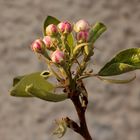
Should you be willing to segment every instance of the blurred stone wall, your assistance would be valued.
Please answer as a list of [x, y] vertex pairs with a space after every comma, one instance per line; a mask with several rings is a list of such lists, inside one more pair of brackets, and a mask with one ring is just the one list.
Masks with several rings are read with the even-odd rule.
[[[52, 130], [55, 128], [54, 119], [67, 115], [76, 120], [78, 120], [76, 114], [73, 110], [73, 106], [70, 101], [63, 102], [58, 104], [50, 103], [37, 99], [30, 99], [16, 98], [9, 96], [8, 90], [11, 86], [13, 77], [15, 76], [34, 71], [43, 70], [45, 67], [30, 50], [29, 47], [32, 41], [42, 35], [42, 25], [44, 18], [48, 15], [52, 15], [62, 20], [67, 20], [74, 22], [82, 18], [87, 20], [91, 23], [95, 23], [97, 21], [103, 21], [108, 27], [108, 31], [97, 41], [95, 55], [93, 59], [94, 64], [99, 68], [117, 52], [121, 49], [132, 47], [140, 47], [140, 0], [0, 0], [0, 140], [57, 140], [52, 134]], [[86, 81], [87, 90], [89, 91], [89, 106], [87, 112], [87, 120], [92, 137], [96, 140], [140, 140], [140, 89], [139, 85], [140, 79], [140, 71], [137, 71], [137, 79], [131, 83], [124, 85], [116, 85], [105, 83], [96, 79], [91, 79]], [[81, 140], [81, 137], [69, 130], [61, 140]]]

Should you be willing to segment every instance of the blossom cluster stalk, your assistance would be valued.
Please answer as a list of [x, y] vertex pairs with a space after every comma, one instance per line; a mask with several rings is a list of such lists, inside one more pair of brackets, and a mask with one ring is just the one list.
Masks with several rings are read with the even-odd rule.
[[[90, 72], [87, 68], [89, 62], [94, 53], [94, 41], [91, 40], [94, 36], [93, 30], [91, 25], [85, 20], [81, 19], [74, 24], [71, 24], [71, 23], [67, 21], [63, 21], [56, 24], [50, 24], [45, 27], [45, 35], [42, 39], [38, 39], [33, 43], [31, 47], [34, 52], [45, 57], [48, 67], [50, 71], [56, 78], [58, 82], [58, 87], [59, 87], [63, 88], [64, 94], [65, 92], [72, 101], [76, 109], [79, 119], [80, 124], [79, 125], [75, 122], [69, 118], [67, 116], [64, 120], [63, 118], [58, 124], [62, 126], [54, 133], [63, 135], [64, 131], [60, 131], [62, 127], [66, 128], [66, 126], [70, 128], [79, 134], [86, 140], [92, 140], [87, 127], [85, 116], [86, 109], [88, 104], [88, 94], [82, 80], [83, 79], [91, 75], [93, 75], [91, 69]], [[70, 44], [69, 39], [69, 38], [73, 38], [73, 44]], [[74, 71], [73, 67], [75, 67]]]

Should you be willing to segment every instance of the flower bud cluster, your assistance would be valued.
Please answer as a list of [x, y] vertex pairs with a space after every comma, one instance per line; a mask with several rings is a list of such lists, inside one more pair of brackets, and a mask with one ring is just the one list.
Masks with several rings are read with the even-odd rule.
[[[64, 52], [60, 47], [62, 42], [60, 40], [60, 36], [61, 34], [66, 35], [67, 33], [67, 35], [71, 33], [72, 29], [72, 25], [68, 22], [60, 22], [57, 26], [53, 24], [48, 25], [45, 30], [45, 37], [44, 35], [43, 39], [36, 39], [31, 46], [31, 49], [35, 52], [41, 54], [45, 56], [47, 56], [43, 54], [49, 53], [50, 54], [49, 56], [51, 61], [55, 63], [60, 63], [64, 60], [65, 56]], [[48, 54], [47, 55], [48, 57]]]
[[68, 41], [64, 42], [63, 41], [65, 40], [62, 40], [61, 36], [64, 37], [64, 35], [67, 39], [67, 37], [71, 32], [72, 34], [73, 28], [76, 33], [76, 39], [78, 43], [84, 43], [88, 41], [89, 33], [89, 31], [90, 27], [88, 22], [84, 20], [80, 20], [73, 26], [72, 24], [67, 21], [60, 22], [58, 25], [52, 24], [48, 25], [45, 30], [45, 37], [44, 35], [43, 39], [38, 39], [34, 41], [31, 47], [33, 51], [39, 53], [43, 55], [45, 52], [49, 52], [47, 56], [49, 56], [51, 61], [58, 64], [62, 62], [66, 58], [65, 55], [66, 55], [65, 52], [66, 48], [63, 47], [65, 46], [64, 44]]

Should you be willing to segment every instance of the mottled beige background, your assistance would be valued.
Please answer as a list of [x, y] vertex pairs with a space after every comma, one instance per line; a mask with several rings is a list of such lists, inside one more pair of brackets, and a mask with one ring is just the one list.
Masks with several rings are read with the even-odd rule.
[[[11, 86], [13, 76], [20, 75], [29, 72], [43, 70], [45, 67], [28, 48], [33, 40], [41, 35], [42, 25], [44, 18], [48, 15], [52, 15], [57, 17], [62, 20], [68, 20], [72, 22], [77, 20], [83, 18], [92, 23], [99, 21], [104, 22], [108, 27], [108, 31], [97, 41], [96, 46], [100, 51], [96, 50], [96, 54], [93, 61], [98, 64], [98, 68], [114, 55], [113, 54], [121, 49], [132, 47], [140, 47], [140, 0], [0, 0], [0, 140], [56, 140], [56, 137], [52, 136], [52, 131], [55, 127], [54, 123], [54, 119], [67, 115], [77, 120], [77, 117], [73, 111], [73, 106], [70, 101], [63, 102], [58, 104], [50, 103], [37, 99], [28, 99], [16, 98], [9, 96], [8, 91]], [[86, 81], [87, 88], [89, 92], [89, 105], [87, 113], [87, 120], [92, 137], [96, 140], [140, 140], [140, 88], [139, 84], [140, 80], [140, 71], [137, 71], [137, 79], [131, 83], [126, 85], [113, 85], [101, 82], [97, 79], [93, 79]], [[69, 129], [67, 133], [61, 140], [83, 140], [80, 136], [74, 133]]]

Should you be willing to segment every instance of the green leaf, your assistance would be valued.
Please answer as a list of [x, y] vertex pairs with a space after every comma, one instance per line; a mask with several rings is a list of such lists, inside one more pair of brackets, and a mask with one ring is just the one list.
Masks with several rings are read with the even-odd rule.
[[90, 31], [89, 38], [88, 42], [94, 43], [107, 29], [107, 28], [104, 24], [99, 22], [100, 23], [97, 23], [92, 27]]
[[53, 84], [52, 84], [46, 80], [50, 75], [51, 74], [47, 71], [43, 71], [42, 73], [38, 72], [22, 76], [15, 78], [14, 79], [14, 85], [10, 92], [10, 93], [12, 96], [23, 97], [35, 97], [48, 101], [57, 102], [62, 101], [68, 98], [67, 94], [56, 94], [51, 92], [55, 89], [53, 88], [55, 88]]
[[[44, 22], [43, 32], [45, 37], [46, 35], [46, 31], [45, 31], [47, 26], [50, 24], [58, 25], [60, 22], [59, 20], [54, 17], [50, 16], [47, 16], [47, 17]], [[74, 44], [74, 39], [72, 33], [68, 35], [67, 39], [69, 47], [71, 47], [71, 51], [72, 51]]]
[[98, 77], [99, 79], [109, 83], [120, 84], [125, 84], [133, 81], [134, 79], [135, 81], [136, 75], [132, 77], [127, 79], [113, 79], [102, 77]]
[[25, 76], [18, 76], [14, 78], [13, 81], [13, 86], [14, 86]]
[[98, 73], [99, 76], [111, 76], [118, 75], [131, 71], [138, 69], [140, 69], [140, 48], [132, 48], [122, 51], [116, 55], [113, 59], [106, 64], [105, 65]]
[[54, 102], [59, 102], [64, 100], [68, 98], [68, 95], [66, 93], [60, 94], [55, 94], [51, 92], [47, 89], [47, 86], [46, 89], [41, 88], [43, 87], [38, 87], [33, 84], [32, 84], [28, 86], [27, 85], [25, 90], [28, 94], [41, 99], [44, 100]]
[[73, 57], [75, 60], [75, 57], [79, 54], [81, 49], [84, 47], [89, 45], [89, 43], [82, 43], [76, 46], [75, 47], [73, 50]]
[[46, 36], [46, 31], [45, 31], [47, 26], [50, 24], [52, 24], [56, 25], [60, 23], [60, 21], [54, 17], [50, 16], [47, 16], [47, 17], [44, 22], [43, 33], [44, 31], [44, 36]]
[[[31, 97], [33, 96], [29, 94], [25, 91], [26, 87], [27, 86], [33, 84], [34, 86], [39, 88], [43, 90], [52, 91], [54, 88], [54, 86], [50, 83], [44, 79], [40, 72], [35, 72], [37, 73], [34, 73], [22, 76], [15, 78], [14, 79], [13, 83], [14, 82], [13, 86], [14, 85], [10, 92], [10, 93], [12, 96], [27, 97]], [[19, 78], [19, 82], [18, 80]]]
[[68, 44], [70, 48], [71, 54], [73, 52], [74, 46], [74, 38], [72, 33], [70, 34], [69, 34], [67, 38]]

